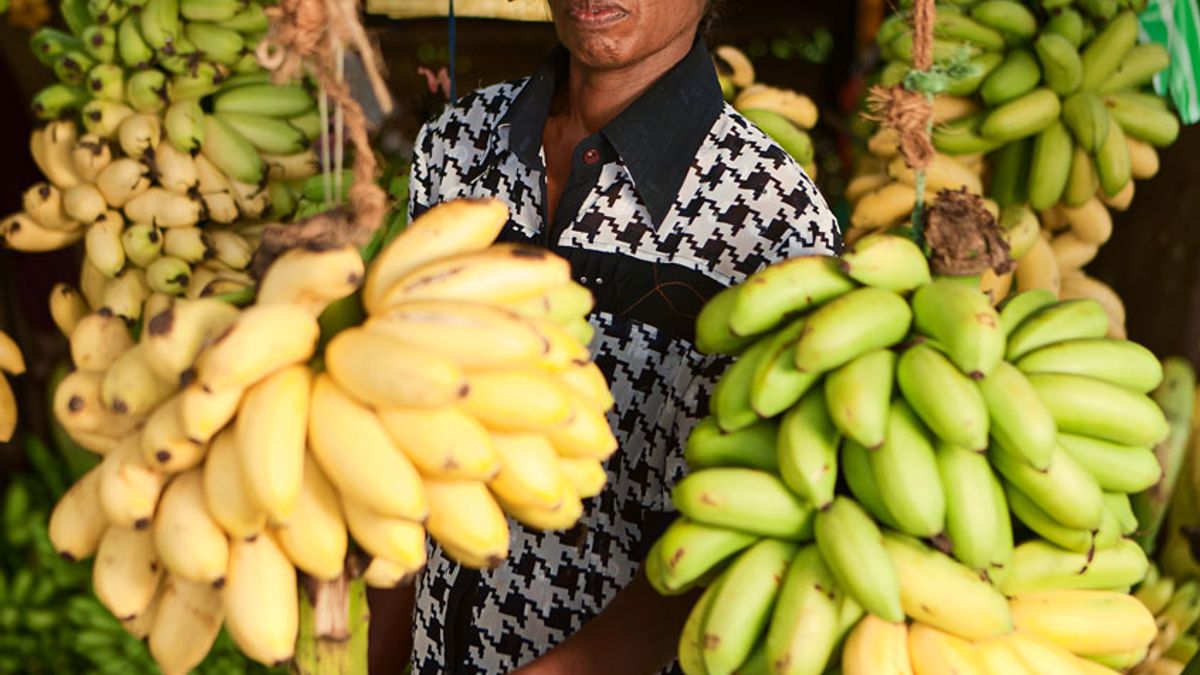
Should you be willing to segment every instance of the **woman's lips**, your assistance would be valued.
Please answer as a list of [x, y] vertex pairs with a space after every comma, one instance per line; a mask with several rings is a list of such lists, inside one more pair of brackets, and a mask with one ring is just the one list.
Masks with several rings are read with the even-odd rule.
[[616, 22], [626, 17], [627, 13], [621, 6], [610, 2], [583, 2], [573, 2], [569, 9], [569, 16], [575, 23], [585, 28], [600, 28]]

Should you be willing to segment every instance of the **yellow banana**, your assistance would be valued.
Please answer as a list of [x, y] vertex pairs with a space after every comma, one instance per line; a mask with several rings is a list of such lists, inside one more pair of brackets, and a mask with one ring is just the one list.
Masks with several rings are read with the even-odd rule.
[[247, 389], [240, 406], [236, 422], [236, 434], [240, 464], [252, 497], [266, 513], [270, 521], [276, 525], [289, 524], [302, 488], [307, 427], [312, 387], [312, 373], [306, 364], [287, 366]]
[[244, 394], [244, 389], [235, 389], [208, 391], [193, 381], [179, 393], [181, 422], [185, 436], [195, 442], [206, 443], [211, 439], [233, 419], [237, 412]]
[[[127, 157], [123, 157], [115, 160], [98, 174], [95, 185], [110, 208], [117, 209], [123, 208], [133, 200], [147, 192], [151, 188], [150, 170], [148, 166], [139, 160]], [[128, 214], [133, 222], [154, 224], [150, 221], [138, 221]]]
[[70, 432], [82, 431], [107, 435], [118, 435], [126, 433], [142, 421], [141, 416], [127, 417], [123, 416], [119, 417], [106, 408], [101, 400], [102, 374], [79, 371], [73, 371], [62, 380], [54, 393], [53, 410], [56, 419]]
[[425, 528], [421, 525], [408, 520], [381, 515], [361, 503], [349, 498], [342, 498], [346, 522], [355, 541], [372, 556], [381, 557], [412, 571], [418, 570], [424, 565], [426, 558]]
[[383, 514], [421, 522], [428, 515], [429, 507], [419, 474], [394, 443], [373, 411], [357, 403], [338, 387], [328, 374], [317, 374], [313, 388], [310, 412], [308, 441], [314, 457], [331, 481], [343, 496], [355, 499]]
[[372, 588], [391, 589], [398, 587], [408, 581], [418, 572], [419, 568], [415, 569], [400, 563], [376, 556], [371, 561], [363, 573], [363, 579], [367, 586]]
[[297, 568], [319, 580], [332, 580], [342, 576], [348, 545], [347, 525], [337, 493], [314, 460], [306, 453], [304, 457], [302, 484], [290, 522], [274, 529], [279, 544]]
[[603, 465], [599, 460], [585, 457], [579, 458], [559, 457], [559, 469], [569, 486], [583, 499], [594, 497], [600, 493], [607, 482], [608, 477]]
[[909, 629], [909, 648], [913, 669], [916, 675], [989, 675], [984, 666], [973, 644], [961, 638], [920, 622], [914, 622]]
[[425, 524], [429, 533], [448, 554], [466, 566], [483, 569], [499, 566], [507, 558], [509, 545], [509, 529], [503, 512], [484, 483], [477, 481], [443, 481], [430, 479], [425, 484], [429, 502], [429, 517]]
[[78, 128], [73, 121], [65, 119], [49, 123], [44, 129], [33, 132], [30, 138], [30, 146], [31, 154], [42, 173], [60, 190], [65, 190], [82, 182], [75, 168], [72, 156], [74, 146], [78, 138]]
[[247, 478], [241, 467], [235, 430], [226, 428], [212, 440], [211, 447], [203, 468], [203, 485], [207, 509], [213, 518], [232, 539], [247, 539], [258, 535], [265, 527], [266, 513], [253, 498]]
[[17, 405], [15, 395], [7, 379], [0, 375], [0, 442], [6, 442], [12, 438], [17, 424]]
[[150, 224], [164, 228], [195, 226], [201, 219], [201, 201], [189, 195], [176, 194], [160, 187], [152, 187], [124, 203], [124, 213], [131, 222]]
[[0, 247], [25, 252], [47, 252], [67, 247], [82, 238], [85, 232], [84, 227], [71, 230], [55, 230], [43, 227], [23, 212], [18, 212], [0, 220]]
[[[945, 190], [960, 190], [964, 189], [973, 194], [983, 195], [982, 181], [979, 176], [950, 156], [941, 154], [935, 154], [926, 168], [926, 177], [925, 190], [936, 193]], [[888, 164], [888, 173], [894, 179], [911, 187], [915, 186], [915, 172], [907, 166], [903, 158], [897, 157]]]
[[553, 375], [536, 369], [482, 371], [469, 374], [467, 380], [467, 391], [462, 403], [463, 410], [479, 419], [485, 426], [501, 431], [541, 431], [557, 427], [569, 421], [572, 411], [572, 399]]
[[98, 466], [84, 474], [56, 503], [50, 515], [48, 530], [50, 540], [58, 554], [68, 560], [75, 561], [91, 557], [96, 551], [102, 535], [108, 526], [108, 522], [99, 500], [100, 472]]
[[165, 675], [182, 675], [192, 671], [207, 655], [218, 635], [224, 618], [224, 611], [220, 592], [208, 585], [200, 584], [169, 574], [161, 587], [153, 621], [149, 629], [149, 650], [156, 663]]
[[[406, 345], [453, 361], [467, 368], [492, 368], [532, 364], [549, 353], [550, 345], [539, 332], [534, 322], [507, 308], [479, 303], [459, 301], [418, 300], [397, 305], [372, 317], [366, 324], [367, 329], [390, 337]], [[479, 335], [488, 335], [488, 349], [479, 349]]]
[[182, 425], [181, 396], [177, 393], [157, 408], [148, 416], [141, 435], [141, 440], [144, 459], [147, 463], [163, 473], [174, 474], [193, 468], [202, 462], [208, 449], [207, 443], [195, 441], [187, 436]]
[[563, 499], [567, 485], [561, 473], [553, 447], [544, 435], [536, 433], [504, 433], [492, 432], [491, 437], [493, 446], [500, 463], [500, 470], [488, 483], [489, 488], [504, 502], [513, 506], [549, 510], [558, 506]]
[[165, 489], [154, 522], [154, 541], [162, 562], [171, 573], [192, 581], [211, 584], [218, 588], [224, 583], [230, 560], [229, 542], [224, 532], [208, 512], [205, 502], [202, 470], [192, 469], [176, 477]]
[[69, 284], [63, 283], [57, 283], [51, 291], [49, 301], [49, 311], [56, 326], [63, 335], [69, 337], [80, 320], [90, 313], [90, 308], [78, 290]]
[[1160, 162], [1157, 150], [1150, 143], [1126, 135], [1126, 140], [1130, 157], [1131, 172], [1133, 179], [1142, 180], [1154, 177], [1159, 172]]
[[1036, 241], [1026, 254], [1017, 262], [1016, 277], [1017, 292], [1023, 292], [1035, 289], [1046, 289], [1058, 295], [1062, 282], [1060, 270], [1049, 241], [1044, 237], [1038, 237]]
[[399, 280], [417, 268], [433, 261], [454, 255], [479, 251], [492, 244], [509, 218], [507, 205], [499, 199], [461, 199], [437, 205], [415, 220], [372, 261], [362, 293], [365, 308], [372, 313], [380, 309], [384, 297]]
[[360, 327], [353, 327], [338, 333], [325, 349], [325, 362], [328, 372], [341, 387], [362, 402], [379, 407], [405, 407], [426, 408], [452, 404], [467, 394], [468, 380], [462, 369], [450, 359], [416, 348], [410, 347], [387, 335]]
[[614, 400], [605, 377], [595, 362], [589, 361], [583, 364], [573, 364], [556, 373], [560, 380], [569, 388], [582, 396], [589, 406], [598, 411], [604, 413], [613, 408]]
[[1080, 240], [1092, 244], [1104, 244], [1112, 235], [1112, 219], [1107, 208], [1099, 199], [1094, 198], [1077, 207], [1062, 207], [1061, 212], [1064, 218], [1071, 228], [1072, 234]]
[[378, 409], [378, 416], [396, 444], [423, 475], [450, 480], [489, 480], [496, 475], [501, 465], [488, 432], [477, 420], [456, 407], [449, 406], [435, 409], [421, 409], [392, 407]]
[[425, 299], [473, 300], [483, 302], [513, 302], [541, 295], [570, 281], [570, 267], [567, 261], [545, 249], [529, 245], [511, 244], [497, 244], [483, 251], [456, 255], [424, 264], [399, 278], [381, 299], [376, 311], [410, 300]]
[[78, 370], [87, 372], [102, 373], [112, 366], [118, 357], [133, 346], [133, 339], [124, 320], [109, 313], [92, 313], [78, 319], [75, 328], [70, 335], [70, 348], [72, 360]]
[[187, 194], [198, 185], [199, 178], [195, 159], [188, 153], [180, 152], [172, 142], [158, 145], [153, 154], [153, 166], [157, 175], [157, 181], [164, 189], [177, 194]]
[[249, 386], [278, 369], [307, 360], [313, 354], [319, 334], [319, 327], [315, 317], [305, 308], [289, 304], [251, 306], [241, 312], [228, 331], [202, 353], [196, 363], [197, 381], [209, 391], [226, 390]]
[[140, 530], [110, 525], [101, 539], [93, 568], [92, 583], [98, 599], [121, 621], [128, 621], [142, 614], [150, 604], [158, 587], [161, 573], [152, 533], [148, 530]]
[[766, 110], [777, 113], [802, 129], [807, 130], [815, 126], [818, 116], [817, 106], [809, 97], [794, 91], [762, 85], [747, 88], [737, 96], [732, 105], [739, 111]]
[[1071, 271], [1080, 269], [1092, 261], [1098, 253], [1099, 245], [1094, 243], [1085, 241], [1079, 237], [1073, 231], [1057, 235], [1050, 243], [1050, 247], [1062, 277], [1066, 277]]
[[317, 316], [332, 302], [352, 294], [362, 282], [364, 271], [362, 258], [356, 247], [345, 246], [322, 251], [312, 251], [301, 248], [293, 249], [276, 259], [268, 269], [259, 285], [256, 300], [257, 304], [290, 303], [307, 307]]
[[908, 646], [908, 631], [905, 623], [890, 623], [871, 614], [867, 614], [850, 633], [846, 640], [842, 654], [842, 672], [846, 675], [913, 675]]
[[172, 394], [176, 386], [176, 382], [162, 378], [151, 366], [151, 358], [145, 345], [139, 344], [129, 349], [116, 359], [104, 376], [101, 393], [105, 407], [122, 416], [136, 417], [149, 412]]
[[[101, 310], [106, 309], [132, 323], [140, 319], [144, 304], [151, 292], [146, 273], [139, 269], [127, 266], [104, 286], [103, 299], [99, 306]], [[96, 269], [91, 264], [89, 268]]]
[[890, 227], [908, 218], [912, 213], [915, 203], [915, 189], [910, 185], [898, 181], [889, 183], [866, 194], [855, 204], [850, 219], [852, 224], [859, 227], [874, 229]]
[[997, 639], [1007, 643], [1009, 647], [1021, 660], [1032, 673], [1078, 673], [1077, 660], [1070, 652], [1054, 644], [1043, 640], [1037, 636], [1027, 634], [1020, 630], [1015, 630], [1005, 636]]
[[1149, 646], [1157, 634], [1154, 615], [1136, 598], [1128, 594], [1108, 591], [1062, 589], [1031, 592], [1018, 595], [1011, 600], [1010, 604], [1016, 629], [1029, 634], [1036, 635], [1076, 654], [1085, 655], [1137, 650]]
[[567, 423], [557, 426], [551, 427], [545, 432], [557, 452], [564, 457], [577, 458], [589, 458], [604, 461], [618, 449], [618, 442], [604, 414], [590, 405], [583, 396], [573, 391], [565, 391], [573, 406]]
[[165, 481], [165, 475], [155, 471], [144, 460], [137, 434], [123, 438], [105, 457], [99, 467], [99, 498], [103, 513], [113, 525], [143, 529], [149, 526], [157, 508]]
[[230, 548], [228, 575], [221, 594], [226, 615], [224, 624], [240, 650], [249, 657], [266, 665], [281, 665], [292, 658], [299, 629], [299, 614], [296, 571], [271, 533], [264, 533], [252, 540], [234, 541]]
[[78, 229], [82, 224], [71, 219], [64, 209], [61, 191], [51, 183], [45, 182], [39, 182], [27, 189], [23, 194], [22, 205], [25, 213], [39, 225], [47, 229], [68, 231]]

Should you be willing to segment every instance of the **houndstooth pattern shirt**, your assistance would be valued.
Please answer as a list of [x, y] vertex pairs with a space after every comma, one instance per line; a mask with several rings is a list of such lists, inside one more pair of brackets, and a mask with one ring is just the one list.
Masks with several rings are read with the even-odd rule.
[[419, 579], [414, 614], [413, 673], [503, 673], [530, 662], [578, 630], [632, 580], [645, 553], [671, 519], [670, 489], [686, 470], [682, 449], [692, 426], [706, 414], [708, 394], [727, 362], [700, 354], [692, 346], [695, 316], [708, 297], [775, 261], [800, 255], [834, 255], [841, 245], [838, 227], [824, 200], [798, 165], [778, 146], [723, 101], [709, 54], [699, 39], [689, 54], [604, 130], [580, 143], [553, 223], [546, 224], [541, 136], [553, 92], [566, 75], [567, 53], [560, 47], [532, 78], [480, 89], [457, 102], [419, 132], [410, 185], [410, 210], [414, 217], [436, 203], [462, 197], [497, 197], [508, 202], [512, 214], [502, 239], [543, 244], [571, 261], [574, 277], [595, 294], [593, 355], [610, 382], [617, 405], [608, 415], [621, 447], [606, 465], [609, 481], [603, 493], [587, 501], [581, 523], [567, 532], [539, 533], [513, 522], [508, 562], [484, 573], [461, 567], [431, 544], [429, 564]]

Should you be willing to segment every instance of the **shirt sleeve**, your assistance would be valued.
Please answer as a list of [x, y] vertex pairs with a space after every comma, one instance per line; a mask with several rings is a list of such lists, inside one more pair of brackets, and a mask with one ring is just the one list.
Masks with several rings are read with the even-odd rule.
[[435, 181], [436, 177], [431, 167], [438, 166], [436, 162], [431, 160], [431, 156], [435, 151], [434, 142], [436, 134], [429, 123], [421, 127], [414, 144], [413, 157], [410, 171], [408, 209], [409, 223], [437, 203], [435, 197], [437, 193]]

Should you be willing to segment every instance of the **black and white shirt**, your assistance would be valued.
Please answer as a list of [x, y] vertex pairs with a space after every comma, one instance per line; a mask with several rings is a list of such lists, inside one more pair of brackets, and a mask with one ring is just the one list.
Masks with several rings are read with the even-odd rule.
[[772, 262], [801, 255], [834, 255], [841, 245], [837, 223], [817, 190], [792, 158], [724, 102], [710, 56], [699, 39], [689, 54], [607, 127], [580, 143], [553, 223], [547, 226], [542, 132], [555, 88], [566, 79], [568, 55], [560, 46], [532, 78], [485, 88], [462, 98], [418, 135], [410, 188], [410, 208], [414, 217], [436, 203], [462, 197], [496, 197], [508, 201], [512, 217], [501, 239], [541, 243], [571, 261], [574, 277], [595, 295], [593, 356], [609, 379], [617, 404], [609, 416], [621, 448], [606, 464], [610, 482], [602, 494], [587, 501], [581, 523], [567, 532], [539, 533], [513, 522], [510, 559], [499, 568], [482, 572], [461, 567], [434, 546], [418, 585], [414, 622], [413, 673], [503, 673], [533, 660], [579, 629], [630, 582], [650, 545], [671, 519], [670, 489], [686, 470], [682, 448], [690, 429], [706, 412], [708, 393], [727, 362], [699, 354], [692, 346], [695, 318], [706, 299]]

